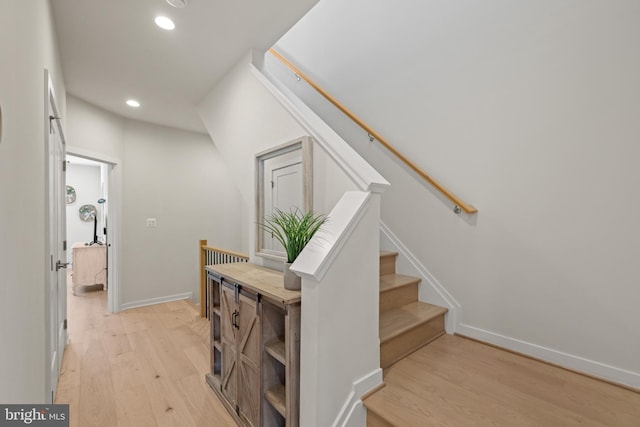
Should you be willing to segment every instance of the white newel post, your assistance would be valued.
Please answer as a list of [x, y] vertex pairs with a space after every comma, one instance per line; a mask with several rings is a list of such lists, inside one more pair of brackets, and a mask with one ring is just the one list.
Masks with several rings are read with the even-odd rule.
[[361, 395], [382, 382], [382, 374], [379, 368], [378, 302], [379, 298], [379, 234], [380, 194], [354, 191], [346, 193], [328, 216], [329, 220], [294, 263], [292, 269], [302, 276], [301, 361], [300, 425], [307, 427], [324, 427], [334, 425], [364, 426], [366, 415], [360, 401]]

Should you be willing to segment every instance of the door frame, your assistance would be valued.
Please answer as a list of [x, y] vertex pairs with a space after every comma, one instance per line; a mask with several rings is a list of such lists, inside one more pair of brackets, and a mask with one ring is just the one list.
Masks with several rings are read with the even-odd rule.
[[118, 158], [98, 153], [79, 147], [67, 145], [66, 150], [67, 154], [92, 160], [108, 165], [108, 196], [107, 201], [108, 231], [108, 236], [109, 248], [108, 246], [107, 285], [108, 311], [112, 313], [120, 312], [121, 306], [120, 292], [121, 274], [121, 211], [121, 169], [122, 161]]

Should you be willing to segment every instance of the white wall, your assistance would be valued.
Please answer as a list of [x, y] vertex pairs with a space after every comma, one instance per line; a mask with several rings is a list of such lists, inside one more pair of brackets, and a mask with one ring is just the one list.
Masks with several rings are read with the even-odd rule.
[[[125, 150], [123, 176], [123, 259], [124, 301], [139, 301], [158, 295], [171, 295], [186, 291], [197, 293], [199, 255], [197, 248], [198, 240], [207, 238], [212, 245], [235, 250], [239, 249], [242, 226], [237, 213], [240, 205], [240, 197], [215, 147], [208, 136], [128, 120], [125, 126]], [[156, 218], [157, 228], [146, 228], [146, 218]], [[131, 286], [140, 282], [145, 286]]]
[[[66, 232], [68, 248], [71, 248], [75, 242], [90, 243], [93, 239], [94, 225], [93, 221], [87, 222], [80, 219], [79, 212], [79, 208], [86, 204], [91, 204], [95, 206], [99, 216], [101, 207], [98, 205], [97, 200], [102, 197], [101, 186], [100, 165], [91, 166], [85, 165], [67, 164], [66, 183], [74, 188], [76, 192], [76, 202], [66, 205], [66, 223], [67, 227]], [[105, 226], [98, 215], [99, 220], [98, 227], [98, 236], [102, 235], [101, 229]], [[72, 250], [67, 250], [67, 261], [72, 262]]]
[[[305, 130], [255, 77], [251, 71], [251, 55], [247, 53], [205, 97], [198, 108], [201, 118], [229, 168], [231, 174], [242, 195], [243, 251], [248, 252], [252, 262], [267, 265], [273, 268], [282, 268], [281, 263], [272, 263], [255, 256], [255, 154], [308, 134]], [[314, 211], [327, 214], [342, 195], [344, 191], [355, 187], [348, 177], [327, 154], [314, 143], [313, 150], [313, 195]]]
[[634, 163], [640, 154], [639, 138], [640, 56], [636, 41], [640, 38], [640, 3], [630, 0], [613, 2], [549, 1], [538, 2], [406, 0], [394, 3], [324, 0], [279, 42], [277, 47], [320, 84], [390, 140], [398, 149], [480, 210], [476, 219], [451, 214], [452, 207], [375, 144], [369, 143], [365, 135], [289, 75], [287, 84], [317, 111], [393, 184], [382, 200], [382, 219], [463, 307], [459, 331], [640, 387], [640, 314], [636, 307], [640, 294], [634, 265], [640, 233], [635, 215], [640, 205], [635, 184], [640, 181], [640, 171]]
[[51, 401], [46, 390], [45, 308], [45, 244], [45, 101], [44, 68], [51, 72], [60, 112], [64, 119], [66, 110], [64, 81], [59, 59], [49, 5], [46, 0], [23, 1], [19, 0], [0, 1], [0, 101], [3, 117], [3, 133], [0, 145], [0, 273], [0, 341], [3, 345], [0, 354], [0, 403], [34, 403]]
[[67, 99], [69, 114], [69, 125], [67, 131], [67, 140], [69, 145], [93, 152], [109, 158], [122, 159], [124, 155], [124, 129], [125, 119], [120, 116], [113, 114], [69, 94]]
[[[121, 268], [120, 302], [125, 308], [191, 292], [194, 299], [198, 299], [198, 240], [207, 239], [210, 244], [241, 251], [240, 231], [242, 227], [237, 215], [240, 197], [215, 147], [208, 136], [125, 119], [69, 96], [69, 122], [68, 143], [75, 147], [121, 160], [122, 213], [121, 234], [122, 263]], [[157, 228], [146, 228], [146, 218], [156, 218]]]

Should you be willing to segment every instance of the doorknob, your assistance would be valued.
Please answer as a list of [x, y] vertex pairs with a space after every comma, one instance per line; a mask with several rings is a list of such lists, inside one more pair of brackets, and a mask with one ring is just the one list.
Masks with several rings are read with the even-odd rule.
[[60, 270], [61, 268], [65, 268], [65, 270], [70, 263], [64, 263], [58, 260], [56, 263], [56, 271]]

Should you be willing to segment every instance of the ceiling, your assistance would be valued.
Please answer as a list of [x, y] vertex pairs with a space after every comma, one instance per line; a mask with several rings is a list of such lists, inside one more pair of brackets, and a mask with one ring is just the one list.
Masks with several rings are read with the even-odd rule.
[[[196, 106], [222, 76], [251, 48], [264, 52], [271, 46], [319, 0], [189, 0], [187, 7], [182, 9], [173, 8], [164, 0], [51, 0], [66, 86], [68, 93], [117, 114], [130, 118], [198, 132], [206, 132], [195, 110]], [[161, 30], [153, 22], [157, 15], [169, 16], [177, 26], [173, 31]], [[136, 98], [142, 105], [136, 109], [126, 106], [125, 101], [130, 98]]]

